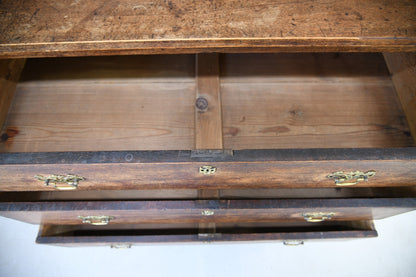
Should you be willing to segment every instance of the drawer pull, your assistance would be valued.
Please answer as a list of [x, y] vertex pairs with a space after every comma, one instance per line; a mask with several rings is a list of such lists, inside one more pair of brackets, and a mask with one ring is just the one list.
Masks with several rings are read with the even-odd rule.
[[44, 181], [45, 186], [53, 185], [55, 189], [62, 190], [72, 190], [77, 189], [78, 184], [80, 180], [85, 180], [85, 178], [80, 176], [74, 175], [68, 174], [70, 175], [57, 175], [53, 174], [53, 175], [46, 176], [38, 175], [34, 176], [35, 178], [39, 180]]
[[79, 219], [82, 219], [82, 223], [94, 225], [105, 225], [109, 224], [110, 220], [114, 219], [114, 217], [110, 216], [78, 216]]
[[216, 213], [212, 210], [205, 210], [201, 212], [202, 215], [207, 216], [211, 216], [215, 214]]
[[286, 246], [299, 246], [304, 245], [304, 241], [296, 240], [293, 240], [289, 241], [285, 241], [282, 243]]
[[113, 249], [129, 249], [133, 246], [130, 244], [117, 244], [109, 246]]
[[377, 171], [372, 170], [365, 172], [360, 171], [350, 172], [342, 172], [344, 171], [334, 172], [326, 177], [334, 180], [336, 185], [339, 186], [349, 186], [358, 184], [361, 181], [368, 181], [368, 178], [371, 177], [375, 176], [376, 172]]
[[214, 174], [216, 172], [216, 168], [211, 166], [203, 166], [199, 168], [199, 173], [206, 175]]
[[321, 222], [327, 220], [329, 220], [336, 214], [332, 212], [327, 213], [321, 212], [314, 212], [312, 213], [303, 213], [302, 215], [307, 222]]

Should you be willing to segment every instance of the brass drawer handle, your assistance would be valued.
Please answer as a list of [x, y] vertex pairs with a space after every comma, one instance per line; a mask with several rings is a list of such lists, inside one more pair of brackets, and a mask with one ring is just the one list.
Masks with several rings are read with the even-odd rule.
[[334, 212], [328, 212], [330, 213], [322, 212], [315, 212], [311, 213], [303, 213], [302, 215], [307, 222], [321, 222], [326, 220], [330, 220], [335, 214]]
[[283, 241], [283, 244], [286, 246], [299, 246], [304, 245], [304, 241], [298, 240], [293, 240], [289, 241]]
[[85, 180], [85, 178], [80, 176], [70, 174], [68, 175], [57, 175], [53, 174], [48, 176], [36, 175], [34, 177], [39, 180], [44, 181], [45, 186], [53, 185], [55, 189], [62, 190], [72, 190], [77, 189], [79, 181], [84, 180]]
[[133, 246], [130, 244], [114, 244], [116, 245], [111, 245], [110, 248], [115, 249], [129, 249]]
[[371, 171], [364, 172], [360, 171], [350, 172], [345, 172], [341, 171], [335, 172], [327, 176], [327, 178], [332, 179], [334, 180], [336, 185], [339, 186], [350, 186], [355, 185], [362, 181], [368, 181], [368, 178], [375, 176], [376, 172], [375, 170], [369, 170]]
[[199, 168], [199, 173], [206, 175], [214, 174], [216, 171], [218, 169], [212, 166], [206, 166], [208, 165], [204, 166], [203, 166]]
[[78, 216], [79, 219], [82, 219], [82, 223], [94, 225], [105, 225], [109, 224], [110, 220], [114, 219], [114, 217], [112, 216]]

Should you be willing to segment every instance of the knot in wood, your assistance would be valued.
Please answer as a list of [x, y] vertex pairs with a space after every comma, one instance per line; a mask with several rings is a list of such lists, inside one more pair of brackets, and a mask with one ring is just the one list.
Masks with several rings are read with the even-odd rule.
[[197, 109], [201, 112], [205, 112], [207, 110], [208, 106], [208, 101], [207, 99], [203, 97], [198, 97], [200, 98], [197, 98], [195, 105]]

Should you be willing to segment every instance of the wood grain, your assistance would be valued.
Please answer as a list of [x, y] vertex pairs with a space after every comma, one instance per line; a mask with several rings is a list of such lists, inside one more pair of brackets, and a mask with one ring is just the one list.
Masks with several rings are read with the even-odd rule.
[[408, 122], [413, 138], [416, 143], [416, 53], [410, 53], [406, 54], [402, 53], [385, 53], [384, 56], [387, 64], [392, 75], [392, 79], [394, 83], [395, 88], [400, 100]]
[[196, 101], [205, 99], [207, 102], [207, 108], [201, 109], [195, 108], [195, 145], [196, 149], [223, 149], [222, 118], [222, 111], [219, 74], [219, 54], [196, 54]]
[[[222, 223], [263, 222], [305, 222], [304, 213], [319, 212], [334, 214], [329, 221], [348, 221], [380, 219], [406, 212], [416, 209], [416, 198], [386, 198], [370, 199], [366, 198], [352, 199], [320, 199], [241, 200], [211, 200], [204, 204], [197, 201], [89, 201], [63, 202], [28, 202], [0, 203], [0, 214], [3, 216], [34, 224], [82, 225], [82, 220], [77, 216], [112, 216], [109, 225], [125, 224], [200, 223]], [[202, 214], [206, 210], [213, 212], [212, 216]]]
[[224, 143], [225, 149], [260, 149], [283, 148], [404, 147], [414, 145], [405, 117], [381, 55], [373, 54], [364, 55], [280, 54], [255, 55], [225, 55], [222, 63], [221, 84], [223, 111]]
[[199, 167], [204, 166], [208, 162], [152, 163], [126, 163], [84, 164], [81, 159], [79, 163], [73, 164], [14, 164], [0, 166], [0, 191], [49, 191], [55, 189], [51, 186], [45, 186], [43, 182], [33, 177], [39, 174], [45, 176], [53, 174], [75, 174], [83, 177], [87, 180], [79, 182], [78, 190], [147, 189], [221, 189], [276, 188], [299, 188], [336, 187], [334, 180], [328, 179], [327, 175], [340, 171], [350, 172], [374, 170], [378, 173], [367, 182], [360, 182], [354, 187], [416, 186], [416, 160], [337, 160], [315, 161], [260, 161], [244, 162], [240, 161], [224, 162], [209, 162], [208, 164], [217, 168], [217, 172], [212, 175], [204, 175], [199, 172]]
[[25, 59], [18, 59], [16, 60], [0, 60], [0, 130], [3, 130], [5, 126], [4, 127], [8, 113], [15, 91], [18, 82], [25, 63]]
[[7, 0], [1, 2], [0, 29], [0, 57], [67, 56], [127, 54], [175, 53], [265, 51], [414, 51], [416, 46], [416, 5], [414, 1], [394, 0], [360, 1], [356, 0], [334, 1], [311, 1], [294, 2], [267, 0], [246, 1], [238, 0], [200, 1], [184, 0], [136, 2], [132, 0], [122, 1], [87, 0], [81, 2], [69, 0], [61, 1], [17, 1]]
[[76, 228], [72, 226], [54, 225], [41, 225], [36, 242], [43, 244], [51, 244], [63, 246], [107, 246], [112, 245], [128, 246], [145, 243], [203, 242], [220, 242], [268, 240], [270, 241], [283, 240], [303, 240], [326, 239], [335, 239], [358, 238], [377, 237], [377, 233], [371, 220], [366, 221], [352, 222], [349, 221], [335, 223], [337, 224], [317, 223], [314, 227], [306, 226], [292, 228], [282, 227], [276, 223], [268, 228], [264, 228], [258, 223], [254, 226], [247, 228], [222, 228], [219, 232], [211, 234], [201, 234], [194, 228], [188, 228], [189, 224], [176, 224], [176, 229], [171, 226], [165, 226], [173, 228], [163, 230], [157, 229], [145, 230], [136, 228], [141, 226], [131, 227], [129, 232], [123, 229], [100, 231], [95, 230], [91, 231], [80, 226]]
[[167, 56], [165, 57], [113, 57], [97, 59], [84, 59], [40, 60], [29, 62], [24, 74], [22, 82], [17, 87], [14, 104], [10, 110], [7, 125], [19, 127], [20, 133], [14, 139], [13, 144], [9, 147], [0, 146], [1, 151], [32, 152], [41, 151], [45, 152], [56, 151], [122, 150], [143, 149], [151, 150], [164, 149], [194, 149], [194, 114], [193, 110], [194, 100], [194, 58], [190, 56]]

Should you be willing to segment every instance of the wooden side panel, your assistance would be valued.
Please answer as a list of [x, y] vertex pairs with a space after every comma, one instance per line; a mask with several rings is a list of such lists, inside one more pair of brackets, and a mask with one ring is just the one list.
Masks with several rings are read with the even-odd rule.
[[[48, 224], [79, 225], [84, 223], [80, 216], [84, 217], [93, 216], [106, 216], [111, 217], [107, 225], [128, 224], [196, 223], [227, 223], [250, 222], [305, 222], [305, 214], [314, 213], [330, 214], [330, 221], [350, 221], [386, 218], [390, 216], [411, 211], [416, 209], [416, 198], [398, 198], [363, 199], [322, 199], [238, 200], [211, 200], [204, 203], [197, 201], [138, 201], [134, 202], [126, 201], [102, 201], [90, 202], [86, 201], [68, 202], [42, 202], [0, 203], [0, 214], [3, 216], [34, 224]], [[313, 226], [313, 222], [307, 222]], [[313, 218], [320, 218], [320, 215]]]
[[416, 53], [385, 53], [384, 56], [389, 69], [392, 74], [392, 78], [398, 95], [406, 115], [409, 126], [414, 140], [416, 141]]
[[20, 77], [21, 72], [25, 64], [25, 59], [18, 59], [16, 60], [0, 60], [0, 131], [4, 129], [4, 124], [6, 120], [8, 114], [9, 108], [12, 102], [17, 83]]
[[159, 0], [138, 2], [133, 0], [120, 1], [89, 0], [78, 2], [68, 1], [41, 1], [7, 0], [1, 2], [0, 29], [0, 57], [58, 56], [165, 53], [175, 53], [269, 51], [414, 51], [416, 38], [416, 4], [412, 1], [381, 0], [371, 1], [345, 0], [316, 1], [308, 0], [301, 3], [284, 1], [266, 0], [247, 1], [241, 0], [196, 1], [190, 0], [177, 0], [167, 1]]

